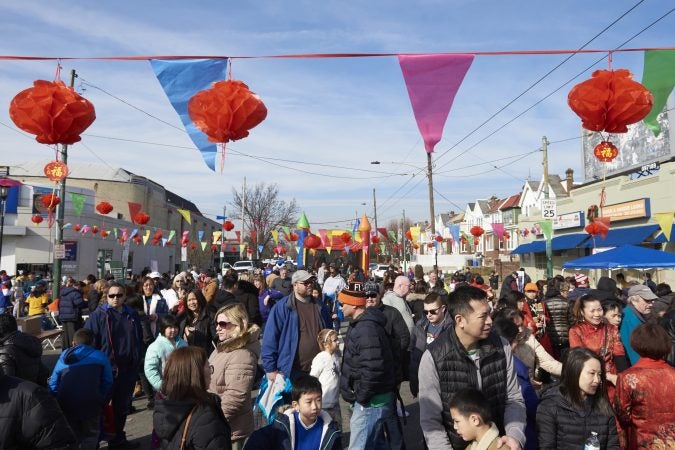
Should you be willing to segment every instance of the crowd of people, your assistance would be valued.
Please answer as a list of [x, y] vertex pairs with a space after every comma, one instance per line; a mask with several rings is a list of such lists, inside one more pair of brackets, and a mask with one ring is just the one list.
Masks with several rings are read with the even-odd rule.
[[[343, 449], [343, 419], [349, 417], [349, 449], [406, 448], [402, 423], [408, 415], [400, 396], [405, 385], [419, 404], [419, 419], [426, 448], [601, 449], [675, 448], [675, 411], [671, 393], [675, 387], [675, 296], [667, 284], [655, 284], [650, 277], [628, 283], [623, 276], [600, 278], [593, 289], [584, 273], [533, 282], [522, 269], [506, 276], [500, 286], [495, 272], [485, 278], [468, 270], [446, 275], [414, 265], [408, 273], [392, 265], [382, 279], [369, 279], [361, 269], [343, 273], [340, 264], [325, 262], [314, 268], [265, 267], [252, 273], [184, 271], [173, 276], [146, 271], [128, 281], [67, 278], [57, 298], [50, 299], [47, 284], [30, 273], [11, 278], [3, 272], [0, 312], [0, 448], [96, 449], [105, 440], [110, 448], [137, 448], [139, 444], [126, 438], [125, 428], [134, 397], [146, 396], [148, 409], [153, 409], [152, 449]], [[59, 325], [63, 351], [51, 372], [41, 361], [42, 347], [39, 338], [18, 329], [17, 317], [43, 315], [45, 327]]]

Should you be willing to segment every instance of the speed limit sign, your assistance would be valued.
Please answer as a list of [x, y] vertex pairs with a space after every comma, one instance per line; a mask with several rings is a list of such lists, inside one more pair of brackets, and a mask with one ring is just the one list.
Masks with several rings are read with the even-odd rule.
[[557, 216], [556, 203], [556, 199], [543, 199], [542, 202], [541, 213], [542, 211], [542, 218], [552, 220]]

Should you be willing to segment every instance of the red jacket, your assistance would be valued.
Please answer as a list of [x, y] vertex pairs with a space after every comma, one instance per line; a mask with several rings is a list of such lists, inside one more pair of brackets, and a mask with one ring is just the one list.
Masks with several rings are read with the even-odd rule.
[[643, 357], [638, 360], [636, 364], [618, 375], [615, 398], [615, 410], [619, 421], [627, 434], [628, 445], [627, 450], [647, 448], [654, 449], [670, 449], [675, 448], [675, 405], [673, 401], [675, 389], [675, 369], [662, 360], [655, 360]]
[[[569, 329], [569, 342], [570, 348], [579, 347], [585, 347], [599, 354], [604, 342], [606, 350], [604, 358], [607, 373], [617, 374], [617, 369], [614, 359], [618, 356], [625, 356], [625, 351], [621, 341], [618, 328], [616, 326], [603, 322], [599, 325], [595, 326], [585, 321], [581, 321]], [[607, 326], [607, 337], [605, 343], [605, 329]]]

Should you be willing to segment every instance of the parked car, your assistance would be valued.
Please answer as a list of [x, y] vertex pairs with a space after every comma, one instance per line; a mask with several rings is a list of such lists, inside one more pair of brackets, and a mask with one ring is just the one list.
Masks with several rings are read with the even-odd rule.
[[248, 260], [244, 260], [242, 261], [238, 261], [234, 263], [233, 268], [236, 272], [241, 273], [253, 271], [256, 267], [254, 261]]
[[378, 281], [383, 279], [384, 275], [387, 271], [389, 267], [389, 265], [383, 264], [378, 264], [376, 268], [372, 270], [371, 271], [371, 277]]

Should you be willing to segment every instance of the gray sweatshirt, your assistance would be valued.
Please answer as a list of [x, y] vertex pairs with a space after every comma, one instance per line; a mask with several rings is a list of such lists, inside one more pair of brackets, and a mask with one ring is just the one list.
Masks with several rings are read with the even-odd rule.
[[[418, 370], [419, 388], [420, 424], [429, 450], [453, 450], [442, 420], [442, 408], [439, 377], [433, 358], [427, 349], [422, 356]], [[504, 419], [506, 435], [515, 438], [521, 445], [524, 449], [525, 439], [524, 433], [526, 418], [526, 410], [518, 383], [510, 345], [502, 338], [507, 365], [506, 369], [507, 375], [506, 382], [507, 396], [504, 414]], [[480, 359], [477, 363], [478, 389], [481, 389], [481, 378], [478, 366]]]
[[411, 311], [410, 310], [405, 299], [399, 296], [392, 291], [387, 291], [384, 295], [382, 299], [382, 303], [389, 306], [396, 308], [401, 314], [405, 322], [410, 334], [412, 334], [414, 324]]

